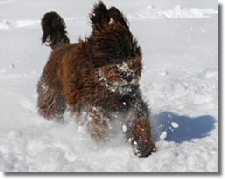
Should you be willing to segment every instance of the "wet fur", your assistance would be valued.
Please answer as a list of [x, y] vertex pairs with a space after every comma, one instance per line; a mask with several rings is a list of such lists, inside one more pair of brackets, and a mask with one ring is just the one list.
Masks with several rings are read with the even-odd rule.
[[[113, 120], [117, 120], [112, 114], [119, 114], [123, 116], [121, 122], [128, 128], [124, 132], [134, 148], [134, 153], [141, 157], [147, 157], [156, 149], [151, 137], [151, 129], [149, 121], [150, 116], [147, 104], [142, 99], [139, 86], [141, 75], [142, 65], [141, 61], [142, 57], [141, 49], [137, 41], [133, 36], [129, 29], [126, 19], [120, 11], [114, 7], [107, 9], [103, 3], [99, 1], [94, 7], [90, 17], [92, 24], [92, 34], [84, 40], [80, 40], [75, 44], [71, 44], [66, 34], [64, 20], [60, 20], [62, 26], [57, 26], [51, 27], [53, 23], [45, 23], [48, 22], [53, 22], [60, 17], [57, 13], [46, 13], [42, 19], [43, 33], [43, 43], [48, 42], [53, 50], [45, 67], [37, 86], [38, 99], [37, 104], [39, 113], [47, 119], [51, 120], [56, 119], [62, 119], [66, 106], [69, 106], [73, 115], [77, 118], [80, 123], [87, 122], [87, 127], [93, 138], [99, 141], [103, 141], [107, 139], [111, 124]], [[44, 29], [52, 29], [51, 33]], [[60, 30], [56, 27], [61, 27]]]

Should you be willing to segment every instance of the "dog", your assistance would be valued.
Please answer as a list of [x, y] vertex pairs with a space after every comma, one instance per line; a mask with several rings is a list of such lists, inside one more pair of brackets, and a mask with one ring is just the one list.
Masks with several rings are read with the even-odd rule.
[[127, 19], [124, 16], [121, 11], [114, 7], [107, 9], [104, 3], [100, 1], [94, 5], [93, 9], [89, 16], [92, 24], [92, 31], [89, 37], [85, 38], [84, 40], [80, 39], [77, 43], [71, 44], [66, 32], [64, 20], [55, 12], [50, 12], [45, 14], [42, 20], [43, 38], [43, 43], [47, 43], [52, 49], [50, 56], [37, 85], [37, 91], [38, 95], [37, 104], [39, 114], [49, 120], [63, 120], [64, 111], [69, 107], [71, 113], [77, 120], [79, 124], [85, 124], [92, 137], [98, 142], [107, 141], [113, 121], [117, 120], [121, 120], [121, 128], [127, 139], [132, 145], [134, 150], [134, 154], [140, 157], [148, 157], [152, 152], [156, 151], [155, 145], [151, 137], [150, 114], [147, 103], [142, 100], [140, 88], [140, 83], [142, 68], [142, 52], [137, 40], [132, 34], [129, 28]]

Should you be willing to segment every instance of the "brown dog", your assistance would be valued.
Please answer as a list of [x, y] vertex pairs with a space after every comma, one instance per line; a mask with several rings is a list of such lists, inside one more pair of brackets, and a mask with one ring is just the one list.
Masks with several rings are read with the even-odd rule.
[[149, 119], [149, 113], [147, 104], [142, 100], [141, 93], [139, 88], [142, 68], [142, 56], [140, 47], [130, 31], [126, 19], [120, 11], [114, 7], [107, 9], [104, 3], [100, 2], [95, 5], [90, 17], [92, 24], [92, 34], [84, 40], [79, 40], [79, 43], [71, 44], [66, 34], [64, 21], [57, 13], [53, 12], [45, 14], [42, 20], [43, 34], [43, 42], [47, 42], [53, 50], [45, 67], [41, 78], [37, 85], [38, 99], [38, 109], [40, 114], [48, 119], [62, 119], [66, 106], [69, 106], [73, 115], [77, 118], [80, 123], [85, 123], [93, 138], [99, 141], [103, 141], [107, 139], [109, 131], [114, 120], [121, 120], [122, 128], [128, 139], [133, 145], [135, 153], [140, 157], [147, 157], [155, 150], [155, 146], [152, 140]]

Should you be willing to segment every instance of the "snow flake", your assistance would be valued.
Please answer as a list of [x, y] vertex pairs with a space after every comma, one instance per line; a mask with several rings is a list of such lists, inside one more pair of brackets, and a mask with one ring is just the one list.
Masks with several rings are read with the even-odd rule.
[[165, 140], [167, 136], [167, 132], [165, 131], [164, 130], [160, 136], [160, 139]]
[[171, 122], [171, 126], [174, 128], [178, 128], [179, 126], [179, 124], [175, 122]]
[[127, 132], [127, 127], [128, 126], [124, 125], [123, 124], [122, 129], [124, 133]]

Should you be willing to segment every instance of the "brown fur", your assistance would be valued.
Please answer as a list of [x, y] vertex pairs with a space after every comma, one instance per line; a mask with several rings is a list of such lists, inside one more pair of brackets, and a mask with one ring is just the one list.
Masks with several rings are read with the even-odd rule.
[[148, 106], [142, 99], [139, 86], [141, 76], [142, 64], [141, 65], [142, 56], [140, 47], [130, 31], [126, 19], [120, 11], [114, 7], [107, 10], [104, 3], [100, 2], [95, 5], [90, 17], [92, 24], [93, 30], [91, 35], [83, 41], [81, 40], [76, 44], [65, 43], [52, 52], [46, 65], [37, 87], [38, 97], [38, 108], [41, 115], [50, 120], [55, 118], [62, 119], [67, 104], [69, 105], [72, 113], [77, 118], [80, 123], [82, 121], [87, 123], [88, 130], [97, 141], [102, 141], [107, 139], [111, 124], [113, 120], [117, 120], [113, 114], [118, 114], [122, 116], [122, 124], [127, 126], [125, 133], [135, 149], [135, 154], [141, 157], [147, 157], [155, 150], [155, 146], [151, 138], [151, 131], [150, 127]]

